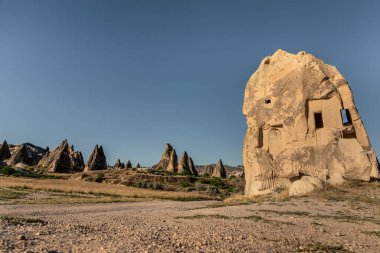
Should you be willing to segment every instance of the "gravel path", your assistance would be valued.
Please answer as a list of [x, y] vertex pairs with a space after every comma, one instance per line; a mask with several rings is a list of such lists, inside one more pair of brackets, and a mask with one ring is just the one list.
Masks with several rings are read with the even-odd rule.
[[206, 206], [214, 202], [185, 202], [159, 201], [127, 203], [57, 205], [0, 205], [0, 216], [5, 217], [19, 217], [40, 219], [43, 221], [28, 220], [20, 223], [4, 220], [0, 222], [0, 238], [2, 252], [174, 252], [337, 252], [380, 252], [380, 220], [376, 219], [378, 210], [364, 205], [354, 206], [344, 202], [333, 203], [314, 199], [293, 199], [286, 202], [271, 202], [247, 205], [212, 208]]

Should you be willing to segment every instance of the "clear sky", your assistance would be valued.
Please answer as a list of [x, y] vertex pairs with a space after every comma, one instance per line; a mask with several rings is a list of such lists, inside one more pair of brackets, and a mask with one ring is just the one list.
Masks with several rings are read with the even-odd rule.
[[375, 149], [380, 152], [380, 48], [380, 1], [321, 0], [317, 1], [285, 1], [159, 0], [102, 1], [90, 0], [0, 0], [0, 140], [5, 139], [10, 143], [30, 142], [40, 146], [54, 148], [65, 138], [87, 157], [95, 144], [103, 145], [110, 165], [118, 158], [149, 166], [158, 161], [166, 142], [170, 142], [180, 155], [186, 149], [196, 164], [214, 163], [219, 158], [232, 165], [241, 164], [242, 145], [246, 127], [245, 119], [241, 112], [246, 81], [258, 66], [262, 58], [273, 53], [279, 48], [294, 53], [304, 50], [324, 59], [326, 63], [337, 66], [349, 82], [354, 92], [355, 100]]

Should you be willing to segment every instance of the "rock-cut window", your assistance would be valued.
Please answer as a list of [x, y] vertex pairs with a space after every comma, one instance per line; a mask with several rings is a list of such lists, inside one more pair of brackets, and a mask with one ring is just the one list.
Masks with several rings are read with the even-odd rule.
[[315, 113], [314, 114], [315, 124], [315, 128], [318, 129], [322, 128], [324, 127], [323, 122], [322, 112], [317, 112]]

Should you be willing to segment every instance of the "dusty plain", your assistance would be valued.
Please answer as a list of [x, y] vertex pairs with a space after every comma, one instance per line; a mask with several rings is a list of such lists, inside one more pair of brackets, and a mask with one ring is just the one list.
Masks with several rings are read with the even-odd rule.
[[90, 192], [80, 191], [76, 188], [69, 190], [48, 188], [50, 180], [41, 180], [40, 186], [28, 187], [25, 179], [0, 177], [0, 232], [1, 248], [3, 252], [380, 252], [380, 182], [363, 183], [359, 182], [352, 182], [339, 189], [328, 189], [303, 198], [288, 198], [281, 193], [276, 196], [247, 199], [237, 196], [221, 201], [174, 201], [168, 199], [178, 197], [182, 194], [187, 197], [198, 196], [194, 193], [169, 193], [170, 198], [162, 199], [169, 192], [138, 189], [129, 196], [126, 187], [110, 195], [112, 186], [93, 183], [98, 186], [97, 190]]

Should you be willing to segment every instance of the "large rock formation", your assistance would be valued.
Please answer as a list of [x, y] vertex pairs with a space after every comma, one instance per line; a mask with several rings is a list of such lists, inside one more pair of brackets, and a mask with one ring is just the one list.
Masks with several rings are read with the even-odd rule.
[[34, 166], [38, 164], [38, 163], [45, 154], [46, 150], [42, 148], [29, 143], [23, 143], [25, 144], [17, 145], [13, 145], [11, 152], [11, 157], [6, 162], [8, 165], [15, 166], [23, 167], [28, 166]]
[[0, 161], [3, 161], [9, 159], [11, 157], [11, 153], [7, 142], [6, 141], [5, 139], [4, 141], [0, 148]]
[[192, 157], [189, 157], [186, 151], [185, 151], [181, 157], [180, 161], [178, 164], [178, 168], [177, 172], [181, 174], [191, 175], [196, 176], [198, 176], [198, 173], [191, 158]]
[[177, 155], [175, 149], [172, 149], [170, 153], [170, 159], [166, 169], [167, 171], [176, 173], [177, 171], [178, 173], [178, 162], [177, 162], [178, 160]]
[[332, 183], [340, 183], [347, 179], [357, 179], [369, 181], [370, 177], [379, 178], [379, 164], [375, 153], [371, 145], [362, 121], [355, 105], [352, 92], [347, 82], [337, 68], [326, 64], [321, 60], [310, 54], [303, 52], [294, 55], [278, 49], [272, 56], [264, 58], [256, 72], [252, 75], [247, 84], [244, 99], [243, 113], [246, 117], [248, 127], [244, 141], [243, 156], [246, 183], [245, 194], [258, 194], [268, 192], [278, 186], [289, 187], [291, 182], [303, 175], [317, 177], [324, 181]]
[[96, 145], [93, 151], [90, 156], [85, 168], [85, 171], [101, 170], [105, 170], [108, 168], [106, 159], [102, 146], [98, 147], [100, 146]]
[[212, 172], [211, 176], [214, 177], [226, 178], [226, 171], [222, 162], [220, 158], [217, 163], [215, 167]]
[[168, 143], [167, 143], [165, 147], [165, 149], [161, 157], [160, 161], [156, 165], [152, 166], [153, 169], [169, 171], [173, 172], [177, 172], [177, 165], [178, 167], [177, 161], [177, 157], [175, 149]]
[[125, 169], [131, 169], [133, 167], [131, 162], [132, 161], [128, 160], [125, 167], [127, 168]]
[[182, 174], [191, 175], [192, 173], [190, 169], [189, 163], [188, 162], [189, 158], [186, 151], [184, 151], [183, 155], [182, 155], [179, 163], [178, 164], [178, 173]]
[[119, 158], [115, 163], [113, 167], [113, 169], [124, 169], [125, 167], [124, 163], [121, 163], [121, 162]]
[[74, 151], [74, 146], [69, 147], [67, 140], [64, 140], [55, 150], [51, 152], [47, 152], [42, 159], [38, 162], [38, 167], [46, 169], [48, 172], [67, 173], [78, 172], [83, 171], [84, 167], [84, 163], [83, 156], [81, 152]]
[[193, 162], [192, 158], [190, 157], [188, 157], [188, 164], [190, 171], [193, 176], [198, 176], [198, 173]]

